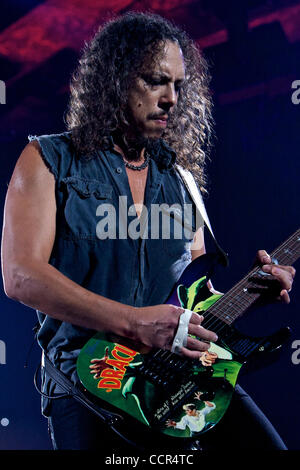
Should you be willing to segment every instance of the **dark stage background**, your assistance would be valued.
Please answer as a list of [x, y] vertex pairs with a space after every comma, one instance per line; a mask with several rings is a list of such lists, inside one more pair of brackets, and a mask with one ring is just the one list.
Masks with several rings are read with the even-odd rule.
[[[6, 104], [0, 104], [1, 212], [4, 205], [6, 190], [18, 156], [27, 142], [27, 134], [57, 133], [64, 130], [63, 115], [67, 103], [69, 78], [85, 40], [89, 39], [95, 30], [112, 12], [121, 13], [130, 10], [151, 10], [173, 20], [184, 27], [203, 49], [211, 65], [217, 139], [208, 167], [210, 185], [206, 204], [215, 233], [230, 257], [230, 266], [225, 270], [221, 268], [213, 281], [217, 289], [226, 291], [248, 271], [258, 249], [272, 250], [299, 227], [299, 193], [300, 105], [292, 87], [293, 82], [300, 79], [300, 1], [243, 1], [157, 0], [141, 1], [119, 0], [44, 0], [2, 0], [0, 19], [0, 78], [6, 85]], [[40, 414], [40, 399], [33, 385], [33, 374], [39, 361], [40, 351], [35, 343], [30, 354], [28, 368], [24, 367], [33, 337], [32, 329], [36, 322], [34, 310], [8, 299], [1, 289], [0, 347], [0, 449], [50, 449], [46, 421]], [[299, 311], [299, 279], [295, 280], [291, 305], [277, 305], [246, 315], [240, 323], [244, 331], [258, 335], [270, 333], [287, 324], [292, 328], [291, 338], [277, 362], [242, 376], [239, 382], [251, 395], [277, 428], [290, 449], [300, 449], [299, 426], [300, 411], [299, 388], [300, 365], [292, 362], [293, 342], [300, 340]]]

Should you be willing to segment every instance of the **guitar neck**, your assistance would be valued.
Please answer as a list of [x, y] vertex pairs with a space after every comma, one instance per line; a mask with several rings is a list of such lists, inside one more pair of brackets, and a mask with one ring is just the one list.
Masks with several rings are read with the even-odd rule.
[[[268, 277], [259, 266], [252, 270], [239, 282], [225, 294], [214, 304], [207, 310], [207, 315], [203, 323], [204, 327], [211, 322], [212, 316], [217, 317], [220, 321], [220, 329], [224, 323], [230, 325], [248, 309], [260, 296], [263, 285], [263, 280]], [[300, 256], [300, 229], [299, 229], [275, 250], [270, 255], [274, 264], [292, 265]], [[218, 333], [218, 327], [214, 330]]]

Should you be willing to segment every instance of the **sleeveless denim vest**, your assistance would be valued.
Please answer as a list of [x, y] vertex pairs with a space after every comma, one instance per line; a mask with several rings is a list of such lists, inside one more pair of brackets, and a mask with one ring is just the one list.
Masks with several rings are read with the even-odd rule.
[[[181, 238], [176, 238], [176, 221], [169, 216], [170, 237], [163, 237], [161, 228], [150, 226], [153, 222], [151, 209], [159, 207], [163, 204], [180, 208], [185, 204], [192, 208], [191, 227], [195, 231], [195, 209], [189, 193], [174, 168], [175, 153], [162, 139], [157, 143], [150, 156], [144, 203], [147, 215], [146, 222], [148, 236], [124, 236], [124, 224], [121, 228], [120, 201], [122, 201], [122, 217], [127, 216], [127, 225], [135, 228], [134, 234], [138, 233], [136, 216], [126, 171], [122, 157], [114, 148], [112, 138], [108, 147], [100, 150], [88, 161], [75, 155], [69, 131], [59, 134], [36, 136], [29, 136], [29, 140], [37, 140], [40, 145], [44, 162], [55, 177], [57, 211], [56, 220], [56, 236], [49, 263], [70, 279], [92, 292], [119, 302], [137, 307], [154, 305], [164, 303], [182, 272], [191, 260], [190, 244], [192, 236], [183, 231]], [[80, 327], [54, 319], [37, 311], [40, 324], [38, 342], [45, 351], [51, 361], [76, 383], [78, 379], [76, 372], [76, 360], [81, 348], [96, 331]], [[106, 221], [110, 223], [111, 236], [105, 238]], [[110, 213], [110, 220], [107, 215], [109, 208], [115, 208]]]

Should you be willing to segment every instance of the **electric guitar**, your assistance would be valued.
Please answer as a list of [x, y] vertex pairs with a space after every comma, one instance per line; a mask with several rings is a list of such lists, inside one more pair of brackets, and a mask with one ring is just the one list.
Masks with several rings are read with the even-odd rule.
[[[192, 360], [166, 350], [150, 349], [144, 346], [135, 344], [126, 339], [102, 333], [98, 333], [86, 343], [79, 355], [77, 362], [77, 372], [84, 389], [94, 397], [103, 406], [131, 419], [135, 428], [140, 423], [154, 434], [177, 438], [195, 438], [213, 428], [221, 419], [228, 408], [241, 367], [254, 358], [258, 358], [281, 347], [290, 335], [288, 326], [279, 330], [270, 336], [253, 337], [240, 333], [233, 324], [260, 296], [269, 276], [258, 267], [254, 268], [226, 294], [212, 294], [206, 286], [215, 260], [213, 256], [208, 254], [197, 258], [187, 266], [166, 302], [200, 313], [204, 316], [202, 326], [215, 332], [218, 336], [218, 342], [210, 344], [210, 349], [198, 360]], [[291, 265], [300, 257], [300, 228], [271, 254], [273, 263]]]

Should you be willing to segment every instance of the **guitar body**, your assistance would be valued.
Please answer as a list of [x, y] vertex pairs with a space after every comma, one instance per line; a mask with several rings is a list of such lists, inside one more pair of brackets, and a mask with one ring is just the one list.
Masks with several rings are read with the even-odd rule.
[[[99, 333], [89, 340], [80, 352], [77, 363], [77, 373], [84, 388], [94, 396], [102, 407], [107, 407], [124, 416], [129, 416], [149, 430], [153, 434], [185, 439], [196, 438], [214, 427], [224, 415], [230, 403], [239, 372], [243, 364], [253, 357], [278, 348], [288, 338], [288, 329], [281, 330], [270, 337], [252, 338], [239, 333], [232, 325], [222, 322], [221, 329], [218, 322], [218, 344], [212, 343], [208, 352], [199, 360], [191, 360], [165, 350], [152, 350], [120, 337]], [[204, 315], [203, 326], [216, 331], [211, 323], [216, 318], [209, 314], [210, 310], [220, 299], [222, 295], [212, 294], [207, 287], [207, 280], [211, 274], [215, 258], [210, 255], [205, 255], [193, 261], [185, 270], [173, 290], [166, 303], [184, 307]]]
[[[230, 402], [236, 380], [241, 366], [240, 362], [230, 359], [217, 359], [212, 367], [199, 364], [190, 366], [190, 370], [185, 379], [182, 376], [180, 382], [169, 380], [167, 387], [164, 383], [176, 367], [176, 358], [172, 367], [160, 367], [160, 383], [155, 378], [157, 367], [152, 366], [152, 370], [147, 373], [148, 365], [147, 354], [142, 353], [125, 346], [121, 339], [115, 342], [100, 332], [92, 338], [85, 346], [80, 354], [77, 369], [80, 379], [86, 389], [102, 401], [115, 407], [120, 411], [124, 412], [150, 428], [155, 432], [159, 432], [170, 436], [186, 438], [200, 434], [212, 428], [223, 416]], [[186, 413], [182, 407], [193, 402], [199, 412], [204, 409], [211, 412], [196, 421], [197, 428], [193, 432], [187, 424], [183, 430], [167, 426], [167, 421], [171, 420], [179, 423]], [[102, 370], [102, 375], [95, 377], [90, 368], [93, 359], [107, 357], [106, 362], [107, 367]], [[213, 406], [207, 407], [203, 400], [211, 402]], [[228, 352], [224, 349], [224, 356], [228, 356]], [[222, 348], [217, 349], [222, 356]], [[194, 397], [200, 396], [200, 400]]]

